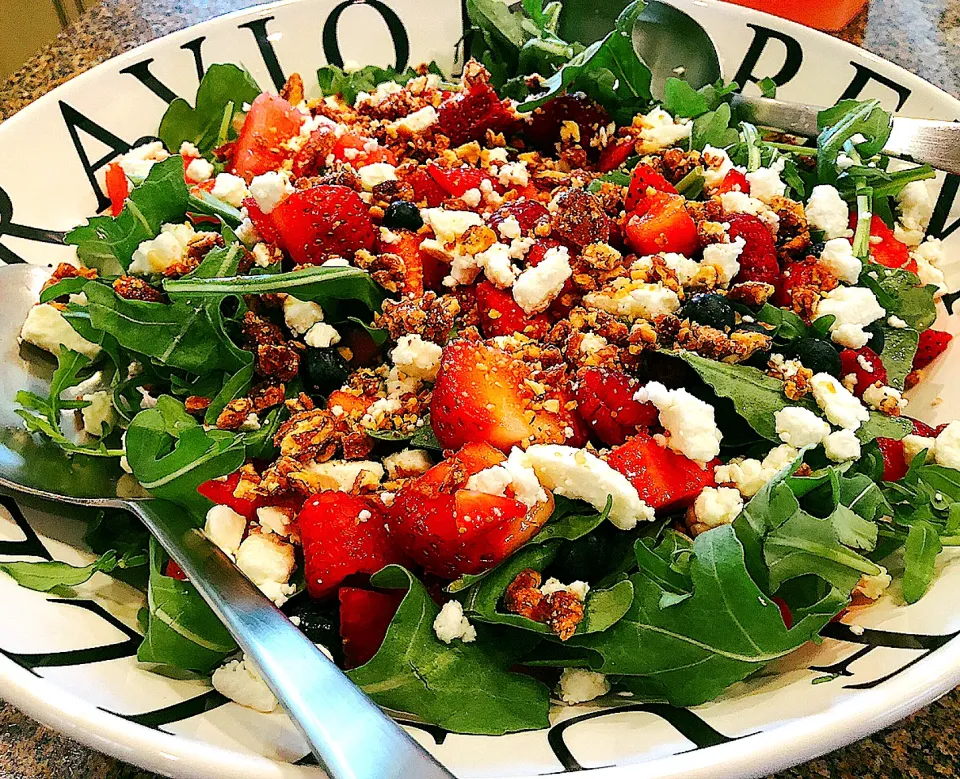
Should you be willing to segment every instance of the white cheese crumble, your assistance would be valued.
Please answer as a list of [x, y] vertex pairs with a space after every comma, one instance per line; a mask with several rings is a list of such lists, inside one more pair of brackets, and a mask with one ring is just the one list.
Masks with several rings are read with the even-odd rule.
[[816, 311], [816, 317], [832, 315], [836, 318], [830, 327], [831, 339], [837, 343], [852, 348], [859, 348], [865, 345], [871, 336], [863, 329], [878, 319], [886, 316], [886, 312], [880, 304], [872, 291], [864, 287], [848, 287], [840, 286], [829, 292], [819, 301]]
[[825, 373], [818, 373], [813, 376], [810, 382], [814, 397], [817, 403], [832, 424], [847, 430], [855, 431], [859, 429], [862, 423], [869, 419], [869, 412], [857, 398], [850, 392], [834, 377]]
[[735, 167], [726, 151], [718, 148], [706, 145], [701, 154], [701, 159], [704, 164], [704, 179], [706, 188], [711, 189], [720, 185], [728, 173]]
[[711, 266], [716, 269], [718, 278], [721, 285], [728, 285], [741, 269], [738, 260], [746, 244], [743, 238], [737, 237], [734, 241], [727, 243], [714, 243], [707, 246], [703, 249], [703, 265]]
[[931, 198], [926, 182], [921, 180], [907, 183], [896, 197], [899, 208], [898, 222], [895, 226], [895, 238], [910, 246], [916, 246], [920, 244], [934, 212], [934, 204]]
[[960, 469], [960, 421], [951, 421], [941, 433], [937, 436], [934, 454], [934, 459], [938, 465], [955, 469]]
[[849, 209], [847, 204], [841, 197], [837, 189], [830, 185], [818, 185], [813, 188], [805, 208], [806, 217], [809, 225], [822, 231], [826, 240], [842, 237], [846, 237], [851, 234], [849, 227]]
[[286, 585], [295, 567], [295, 555], [293, 546], [273, 534], [258, 533], [247, 537], [240, 545], [236, 553], [237, 566], [249, 578], [269, 597], [276, 602], [287, 598]]
[[227, 173], [221, 173], [216, 176], [213, 189], [211, 191], [212, 196], [236, 208], [240, 208], [244, 199], [249, 196], [249, 191], [243, 178]]
[[694, 505], [694, 510], [697, 521], [710, 528], [732, 523], [742, 511], [744, 503], [739, 490], [726, 487], [705, 487], [696, 499]]
[[283, 301], [283, 311], [285, 324], [294, 334], [303, 335], [316, 324], [323, 321], [324, 315], [321, 306], [316, 302], [300, 300], [288, 294]]
[[932, 437], [926, 437], [913, 434], [909, 434], [902, 439], [905, 463], [909, 464], [922, 451], [926, 451], [925, 462], [930, 463], [935, 462], [936, 439]]
[[939, 265], [944, 261], [944, 256], [941, 239], [928, 238], [910, 253], [910, 257], [917, 263], [918, 268], [917, 272], [921, 282], [926, 285], [932, 285], [938, 287], [938, 293], [942, 294], [948, 291], [945, 282], [945, 276]]
[[780, 177], [785, 165], [785, 158], [780, 157], [770, 168], [762, 168], [746, 173], [745, 177], [750, 186], [751, 196], [765, 203], [769, 203], [776, 197], [783, 197], [787, 187]]
[[279, 703], [262, 678], [253, 663], [245, 655], [242, 659], [230, 661], [214, 671], [211, 680], [214, 688], [223, 695], [238, 704], [265, 713], [274, 712], [278, 707]]
[[214, 175], [214, 166], [208, 161], [201, 157], [199, 157], [190, 161], [185, 171], [185, 176], [190, 183], [201, 183], [209, 180]]
[[864, 390], [862, 397], [864, 403], [876, 410], [881, 410], [881, 407], [888, 401], [893, 401], [899, 409], [905, 408], [907, 404], [907, 400], [903, 397], [901, 392], [893, 387], [885, 386], [879, 382], [875, 382]]
[[197, 234], [189, 223], [177, 224], [163, 224], [157, 237], [140, 243], [132, 256], [132, 260], [127, 273], [144, 275], [161, 273], [182, 260], [189, 243]]
[[488, 249], [475, 255], [474, 262], [483, 269], [487, 279], [498, 288], [505, 289], [513, 285], [520, 272], [512, 263], [511, 247], [502, 243], [494, 243]]
[[289, 181], [289, 177], [284, 173], [277, 171], [268, 171], [267, 173], [254, 177], [249, 186], [249, 190], [263, 214], [269, 214], [285, 199], [294, 192], [294, 188]]
[[82, 395], [80, 399], [90, 404], [81, 410], [81, 415], [84, 431], [90, 435], [101, 437], [107, 434], [116, 422], [116, 415], [113, 405], [111, 392], [101, 390], [91, 393]]
[[776, 412], [774, 416], [777, 433], [781, 440], [793, 447], [798, 448], [817, 445], [823, 441], [830, 432], [830, 426], [817, 415], [808, 409], [795, 406], [790, 406]]
[[607, 694], [610, 690], [611, 686], [605, 675], [582, 668], [565, 668], [562, 673], [557, 688], [557, 692], [563, 702], [569, 705], [573, 705], [590, 701]]
[[861, 455], [861, 443], [853, 431], [844, 429], [830, 433], [823, 441], [826, 456], [833, 462], [843, 462], [858, 459]]
[[877, 566], [881, 568], [881, 572], [877, 574], [863, 574], [854, 591], [863, 595], [870, 600], [878, 600], [888, 588], [892, 582], [892, 578], [883, 566]]
[[559, 294], [566, 280], [572, 275], [567, 247], [561, 246], [548, 249], [542, 261], [537, 265], [524, 270], [513, 285], [513, 298], [528, 315], [545, 310]]
[[541, 592], [544, 596], [560, 592], [565, 592], [570, 593], [577, 597], [581, 602], [585, 602], [590, 589], [589, 583], [579, 580], [574, 581], [569, 584], [564, 584], [558, 579], [551, 577], [539, 588]]
[[394, 480], [418, 475], [427, 472], [433, 465], [431, 457], [427, 450], [417, 449], [406, 449], [389, 455], [384, 458], [383, 462], [390, 480]]
[[835, 238], [826, 241], [819, 261], [838, 279], [847, 284], [855, 284], [859, 281], [860, 273], [864, 264], [853, 254], [852, 245], [846, 238]]
[[88, 341], [78, 334], [58, 309], [50, 303], [34, 305], [29, 311], [20, 332], [21, 339], [30, 344], [58, 356], [62, 348], [70, 349], [92, 359], [99, 355], [101, 348], [98, 344]]
[[446, 210], [442, 208], [426, 208], [421, 210], [421, 216], [425, 225], [431, 228], [439, 241], [444, 244], [456, 241], [466, 230], [473, 226], [481, 225], [484, 221], [479, 214], [469, 211]]
[[155, 163], [165, 160], [170, 156], [160, 141], [152, 141], [134, 148], [117, 158], [117, 162], [126, 176], [136, 179], [142, 179], [146, 178], [150, 170]]
[[667, 447], [703, 465], [719, 454], [722, 435], [715, 421], [714, 408], [682, 388], [669, 390], [660, 382], [650, 382], [635, 393], [634, 399], [641, 403], [652, 402], [659, 410], [659, 421], [668, 433]]
[[438, 118], [438, 114], [433, 106], [428, 105], [398, 120], [395, 125], [397, 130], [403, 130], [411, 134], [416, 134], [435, 124]]
[[407, 375], [428, 381], [434, 381], [439, 368], [442, 351], [442, 347], [432, 342], [424, 340], [419, 334], [402, 335], [398, 340], [397, 345], [391, 353], [391, 358], [396, 366]]
[[692, 130], [692, 123], [689, 119], [677, 120], [667, 112], [660, 107], [655, 107], [641, 119], [642, 127], [639, 137], [642, 144], [641, 153], [647, 153], [676, 146], [682, 141], [690, 137]]
[[506, 496], [508, 488], [512, 490], [514, 499], [530, 508], [547, 500], [547, 496], [541, 485], [536, 473], [522, 451], [515, 447], [506, 461], [478, 472], [468, 479], [465, 488], [496, 496]]
[[341, 341], [341, 337], [336, 328], [323, 322], [312, 325], [303, 338], [307, 346], [315, 348], [328, 348], [335, 345]]
[[216, 505], [208, 510], [205, 521], [204, 532], [208, 539], [217, 546], [232, 559], [240, 548], [247, 525], [246, 518], [226, 505]]
[[598, 309], [616, 316], [632, 320], [641, 319], [652, 320], [661, 315], [672, 313], [680, 308], [680, 302], [677, 293], [660, 283], [652, 284], [633, 281], [627, 278], [619, 277], [601, 291], [587, 294], [583, 300], [585, 307]]
[[450, 644], [455, 640], [460, 640], [464, 643], [470, 643], [475, 641], [477, 636], [475, 628], [464, 615], [462, 604], [455, 600], [451, 600], [444, 604], [433, 623], [433, 628], [437, 638], [446, 644]]
[[291, 510], [281, 507], [268, 507], [257, 507], [257, 518], [262, 528], [267, 531], [271, 532], [284, 537], [289, 536], [291, 529]]
[[584, 500], [600, 512], [605, 508], [608, 498], [613, 498], [609, 519], [616, 527], [626, 530], [632, 529], [640, 521], [653, 521], [654, 510], [642, 500], [636, 490], [627, 478], [593, 454], [585, 450], [563, 445], [539, 444], [530, 447], [523, 454], [523, 462], [533, 468], [542, 486], [558, 494], [574, 499]]
[[359, 168], [357, 172], [361, 184], [366, 191], [372, 191], [374, 187], [386, 181], [397, 179], [396, 170], [394, 166], [384, 162], [377, 162]]
[[788, 444], [782, 444], [769, 452], [762, 461], [751, 458], [736, 458], [724, 465], [716, 466], [714, 473], [716, 481], [721, 484], [733, 484], [744, 497], [752, 497], [782, 470], [792, 463], [799, 454], [798, 450]]

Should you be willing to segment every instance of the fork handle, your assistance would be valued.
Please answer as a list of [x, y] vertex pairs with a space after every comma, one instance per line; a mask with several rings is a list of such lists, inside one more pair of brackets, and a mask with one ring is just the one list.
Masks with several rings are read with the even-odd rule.
[[332, 779], [451, 779], [454, 777], [351, 682], [348, 677], [287, 619], [233, 563], [194, 526], [188, 513], [164, 500], [125, 502], [124, 507], [139, 517], [180, 567], [259, 670], [262, 677], [305, 738], [316, 757]]

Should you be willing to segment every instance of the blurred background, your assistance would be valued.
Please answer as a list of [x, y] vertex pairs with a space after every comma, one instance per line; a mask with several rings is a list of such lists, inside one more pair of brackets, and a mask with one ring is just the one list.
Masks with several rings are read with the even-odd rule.
[[0, 79], [3, 79], [15, 71], [45, 44], [50, 42], [91, 4], [100, 0], [0, 0]]

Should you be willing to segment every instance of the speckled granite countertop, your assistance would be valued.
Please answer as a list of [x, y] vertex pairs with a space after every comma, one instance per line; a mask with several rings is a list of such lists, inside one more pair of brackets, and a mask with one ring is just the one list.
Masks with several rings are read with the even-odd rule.
[[[42, 50], [0, 88], [0, 119], [6, 118], [59, 84], [109, 58], [159, 36], [224, 13], [256, 4], [255, 0], [109, 0], [89, 11], [50, 46]], [[902, 777], [954, 776], [960, 768], [960, 739], [956, 723], [960, 722], [960, 688], [901, 723], [853, 745], [778, 775], [776, 779], [826, 777], [841, 779], [892, 779]], [[874, 0], [868, 8], [838, 35], [896, 63], [960, 97], [960, 0]], [[0, 701], [0, 779], [152, 779], [156, 777], [84, 748], [28, 718]]]

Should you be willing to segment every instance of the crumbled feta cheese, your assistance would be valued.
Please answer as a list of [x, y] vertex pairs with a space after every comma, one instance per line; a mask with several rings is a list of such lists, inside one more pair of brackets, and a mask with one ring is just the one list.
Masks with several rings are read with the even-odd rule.
[[[385, 81], [376, 86], [373, 93], [359, 92], [355, 100], [354, 107], [359, 107], [365, 105], [377, 106], [391, 95], [401, 92], [403, 88], [400, 84], [393, 81]], [[344, 63], [345, 72], [348, 64]]]
[[559, 294], [566, 280], [572, 275], [567, 247], [552, 247], [546, 251], [544, 258], [538, 265], [528, 268], [522, 272], [513, 285], [513, 298], [528, 315], [545, 310]]
[[769, 168], [760, 168], [745, 174], [746, 179], [750, 186], [751, 196], [768, 204], [776, 197], [783, 197], [787, 188], [780, 176], [785, 166], [785, 159], [781, 157]]
[[703, 249], [703, 260], [702, 264], [715, 267], [718, 279], [721, 285], [728, 285], [741, 269], [738, 259], [746, 244], [743, 238], [739, 236], [729, 243], [714, 243], [707, 246]]
[[456, 241], [469, 227], [483, 224], [483, 219], [479, 214], [469, 211], [446, 210], [442, 208], [426, 208], [421, 210], [421, 215], [425, 225], [431, 228], [440, 242], [445, 244]]
[[240, 545], [236, 553], [237, 567], [258, 586], [268, 582], [285, 583], [289, 581], [295, 566], [294, 548], [273, 534], [258, 534], [247, 537]]
[[517, 162], [508, 162], [504, 164], [499, 168], [498, 179], [500, 184], [507, 187], [516, 186], [526, 186], [529, 182], [529, 175], [527, 169], [527, 163], [522, 160]]
[[225, 505], [216, 505], [209, 509], [206, 515], [204, 532], [208, 539], [233, 559], [242, 543], [247, 524], [245, 517]]
[[869, 413], [862, 403], [834, 377], [825, 373], [818, 373], [813, 376], [810, 383], [815, 400], [831, 423], [841, 428], [853, 431], [858, 430], [862, 423], [869, 419]]
[[197, 158], [202, 156], [198, 148], [194, 143], [187, 141], [183, 141], [179, 148], [179, 155], [184, 156]]
[[587, 702], [607, 694], [611, 688], [610, 684], [605, 675], [582, 668], [565, 668], [561, 675], [558, 686], [557, 691], [562, 701], [569, 705], [573, 705]]
[[877, 566], [881, 568], [881, 572], [873, 575], [867, 574], [863, 574], [854, 591], [859, 593], [871, 600], [878, 600], [888, 588], [892, 582], [892, 578], [883, 566]]
[[533, 468], [542, 486], [558, 494], [574, 499], [584, 500], [600, 512], [605, 508], [608, 498], [612, 498], [612, 507], [609, 518], [614, 525], [623, 530], [633, 529], [639, 521], [653, 521], [654, 510], [644, 502], [628, 479], [605, 462], [586, 450], [562, 445], [537, 445], [530, 446], [523, 454], [522, 461]]
[[567, 592], [576, 596], [581, 602], [585, 602], [590, 589], [589, 584], [580, 580], [576, 580], [568, 585], [561, 582], [558, 579], [551, 577], [539, 588], [541, 592], [544, 596], [560, 592]]
[[908, 323], [901, 318], [895, 315], [891, 315], [887, 320], [887, 324], [891, 327], [897, 329], [905, 329], [909, 327]]
[[658, 408], [660, 423], [668, 433], [667, 446], [702, 465], [716, 457], [719, 452], [722, 435], [715, 421], [714, 408], [682, 388], [669, 390], [659, 382], [650, 382], [635, 393], [634, 399], [642, 403], [651, 402]]
[[[234, 231], [237, 237], [245, 246], [250, 247], [255, 245], [260, 239], [259, 234], [248, 216], [244, 216], [240, 224]], [[241, 212], [243, 214], [247, 213], [245, 207]]]
[[316, 484], [318, 490], [338, 490], [351, 493], [355, 485], [367, 487], [374, 487], [379, 484], [384, 475], [384, 467], [379, 463], [374, 461], [356, 460], [351, 461], [339, 460], [331, 460], [321, 463], [311, 463], [304, 471], [311, 482]]
[[246, 186], [244, 179], [229, 173], [220, 173], [216, 177], [211, 195], [216, 198], [236, 208], [240, 208], [244, 199], [249, 196], [249, 191]]
[[932, 437], [926, 437], [913, 434], [909, 434], [902, 439], [904, 454], [904, 460], [908, 465], [922, 451], [926, 451], [925, 462], [930, 463], [935, 462], [936, 439]]
[[846, 238], [834, 238], [826, 242], [819, 261], [835, 276], [841, 281], [848, 284], [855, 284], [859, 281], [860, 273], [863, 267], [862, 262], [853, 254], [852, 245]]
[[721, 205], [726, 213], [742, 213], [757, 216], [759, 216], [768, 211], [767, 206], [760, 200], [738, 190], [730, 190], [732, 191], [723, 192], [720, 196]]
[[461, 200], [467, 205], [474, 208], [478, 206], [482, 199], [482, 192], [477, 188], [472, 188], [465, 191], [461, 196]]
[[833, 462], [842, 462], [859, 459], [861, 453], [861, 444], [855, 433], [850, 430], [841, 430], [830, 433], [823, 441], [826, 456]]
[[518, 221], [515, 216], [510, 215], [496, 227], [501, 237], [510, 240], [520, 238], [522, 234], [522, 229]]
[[898, 223], [895, 228], [895, 237], [910, 246], [915, 246], [921, 243], [934, 211], [934, 204], [931, 198], [926, 182], [921, 180], [908, 183], [896, 196], [899, 208]]
[[862, 395], [863, 402], [874, 409], [884, 411], [889, 414], [885, 407], [895, 407], [901, 410], [906, 407], [907, 401], [902, 395], [900, 391], [892, 387], [885, 386], [879, 381], [866, 388]]
[[324, 316], [321, 306], [315, 302], [309, 301], [302, 301], [288, 294], [284, 299], [283, 304], [284, 321], [288, 328], [297, 335], [303, 335], [317, 323], [323, 321]]
[[682, 286], [687, 285], [700, 270], [700, 264], [679, 253], [668, 252], [655, 255], [650, 255], [642, 257], [635, 261], [631, 267], [631, 271], [648, 272], [653, 268], [654, 260], [658, 259], [668, 268], [676, 273], [678, 280]]
[[362, 187], [367, 191], [372, 191], [374, 187], [386, 181], [397, 179], [396, 170], [394, 166], [384, 162], [379, 162], [360, 167], [357, 173]]
[[392, 415], [400, 412], [402, 405], [399, 399], [395, 397], [388, 397], [378, 399], [371, 404], [362, 418], [360, 422], [361, 426], [374, 430], [378, 429], [383, 421], [387, 419]]
[[62, 347], [75, 351], [91, 359], [95, 358], [101, 351], [100, 346], [85, 339], [76, 332], [60, 311], [50, 303], [34, 305], [29, 311], [20, 332], [20, 336], [22, 340], [55, 355], [59, 355]]
[[438, 118], [438, 114], [433, 106], [428, 105], [398, 120], [395, 125], [397, 130], [403, 130], [411, 134], [416, 134], [435, 124]]
[[732, 523], [741, 512], [744, 504], [740, 492], [736, 489], [725, 487], [705, 487], [696, 499], [694, 505], [694, 510], [697, 522], [710, 528]]
[[462, 604], [455, 600], [451, 600], [443, 605], [433, 624], [433, 628], [437, 638], [447, 644], [451, 644], [455, 640], [459, 639], [464, 643], [470, 643], [475, 641], [477, 636], [476, 630], [464, 615]]
[[812, 411], [801, 407], [791, 406], [778, 411], [774, 414], [776, 430], [781, 440], [793, 447], [798, 448], [816, 445], [822, 442], [830, 432], [830, 426]]
[[425, 340], [419, 334], [402, 335], [398, 340], [396, 346], [391, 354], [391, 358], [396, 366], [407, 375], [430, 381], [435, 379], [438, 371], [443, 350], [439, 345]]
[[190, 241], [195, 237], [196, 233], [190, 223], [182, 224], [164, 224], [156, 238], [141, 242], [132, 255], [132, 261], [128, 269], [128, 273], [145, 275], [162, 273], [170, 267], [183, 259], [185, 252]]
[[257, 509], [257, 517], [261, 527], [268, 531], [284, 537], [290, 534], [292, 521], [291, 510], [283, 507], [271, 507], [261, 507]]
[[580, 352], [585, 355], [591, 355], [601, 350], [609, 345], [607, 339], [602, 336], [597, 335], [593, 333], [585, 333], [582, 338], [579, 347]]
[[265, 268], [281, 261], [283, 255], [278, 250], [263, 243], [257, 243], [252, 250], [254, 262], [258, 267]]
[[616, 279], [609, 285], [600, 291], [586, 294], [583, 300], [585, 307], [598, 309], [616, 316], [632, 320], [640, 319], [653, 320], [658, 316], [672, 313], [680, 308], [680, 302], [676, 292], [666, 287], [661, 283], [652, 284], [633, 281], [627, 278], [622, 277]]
[[328, 348], [335, 345], [341, 341], [341, 337], [337, 329], [330, 325], [321, 322], [313, 325], [304, 336], [304, 340], [307, 346], [315, 348]]
[[826, 240], [851, 235], [849, 228], [849, 209], [847, 203], [841, 198], [837, 189], [830, 185], [818, 185], [813, 188], [805, 209], [807, 220], [810, 226], [823, 231]]
[[941, 239], [929, 238], [910, 253], [910, 257], [917, 263], [918, 269], [917, 273], [922, 283], [926, 285], [933, 285], [937, 287], [940, 294], [947, 292], [944, 274], [939, 265], [944, 261], [944, 256]]
[[782, 470], [793, 462], [800, 453], [793, 447], [784, 443], [770, 451], [762, 462], [752, 458], [736, 458], [724, 465], [716, 466], [714, 474], [718, 484], [733, 484], [744, 497], [752, 497]]
[[934, 454], [935, 462], [942, 466], [960, 470], [960, 421], [951, 421], [941, 433], [937, 436]]
[[836, 342], [851, 348], [859, 348], [865, 345], [870, 336], [864, 331], [864, 327], [885, 316], [886, 312], [880, 304], [872, 291], [864, 287], [849, 287], [841, 286], [830, 291], [820, 300], [816, 309], [816, 318], [832, 315], [836, 318], [830, 327], [831, 338]]
[[706, 145], [701, 154], [701, 159], [704, 164], [704, 179], [706, 188], [711, 189], [720, 185], [728, 173], [735, 168], [726, 150]]
[[521, 450], [514, 448], [507, 460], [478, 472], [470, 477], [466, 484], [466, 489], [497, 496], [506, 496], [508, 488], [512, 490], [512, 497], [528, 507], [532, 507], [547, 500], [547, 496], [541, 485], [536, 473], [524, 456]]
[[511, 251], [508, 245], [501, 243], [494, 243], [486, 250], [475, 255], [474, 262], [483, 269], [487, 279], [498, 288], [505, 289], [513, 285], [519, 274], [519, 270], [511, 263]]
[[250, 193], [256, 201], [257, 205], [264, 214], [269, 214], [285, 199], [295, 191], [288, 178], [287, 174], [277, 171], [269, 171], [258, 176], [254, 177], [249, 186]]
[[185, 171], [185, 176], [188, 181], [192, 183], [201, 183], [209, 180], [214, 175], [214, 166], [208, 161], [201, 157], [199, 157], [190, 161]]
[[389, 455], [384, 458], [383, 462], [390, 480], [394, 480], [419, 475], [429, 470], [434, 465], [430, 455], [426, 450], [418, 449], [405, 449]]
[[420, 389], [422, 384], [422, 380], [415, 376], [410, 376], [395, 366], [389, 371], [386, 383], [387, 392], [389, 397], [396, 398], [400, 398], [405, 395], [412, 394], [416, 394]]
[[690, 137], [692, 129], [692, 122], [686, 119], [676, 120], [667, 112], [659, 107], [655, 107], [649, 113], [642, 117], [642, 127], [639, 138], [642, 143], [641, 153], [647, 153], [676, 146], [682, 141]]
[[126, 176], [136, 179], [142, 179], [146, 178], [150, 170], [155, 163], [165, 160], [170, 156], [160, 141], [152, 141], [134, 148], [117, 158], [117, 162]]
[[244, 656], [242, 659], [229, 661], [214, 672], [211, 681], [217, 691], [234, 702], [251, 709], [270, 714], [278, 708], [279, 703], [262, 678], [253, 663]]
[[109, 432], [116, 422], [116, 415], [112, 401], [112, 393], [103, 390], [81, 395], [81, 400], [90, 403], [81, 410], [81, 414], [84, 431], [90, 435], [101, 437]]

